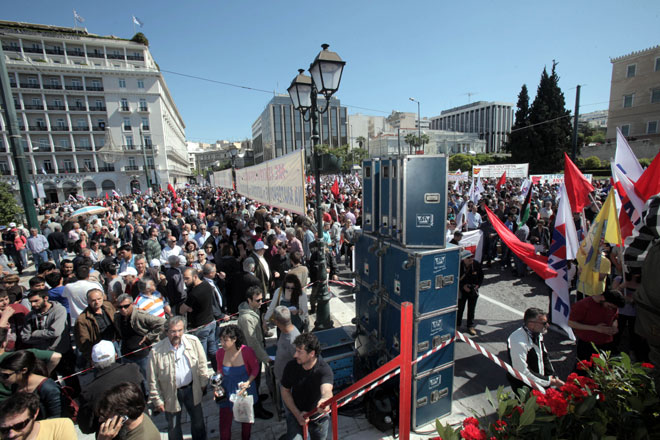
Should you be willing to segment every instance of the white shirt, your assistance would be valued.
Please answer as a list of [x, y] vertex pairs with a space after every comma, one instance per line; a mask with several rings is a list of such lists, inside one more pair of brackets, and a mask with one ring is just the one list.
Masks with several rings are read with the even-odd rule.
[[191, 384], [193, 380], [190, 362], [185, 355], [185, 347], [183, 338], [182, 337], [181, 342], [177, 348], [174, 348], [168, 338], [168, 342], [175, 357], [175, 379], [176, 387], [180, 388]]
[[94, 288], [99, 289], [103, 292], [103, 288], [97, 283], [84, 280], [80, 280], [66, 285], [63, 291], [63, 296], [68, 299], [70, 307], [69, 308], [71, 323], [73, 325], [78, 317], [88, 305], [87, 298], [87, 292]]
[[168, 264], [168, 260], [169, 256], [173, 255], [177, 255], [178, 256], [183, 255], [183, 252], [181, 247], [177, 245], [176, 244], [173, 248], [168, 245], [161, 252], [161, 263], [166, 264]]
[[199, 232], [195, 234], [194, 239], [196, 243], [197, 243], [199, 248], [202, 248], [205, 242], [211, 235], [212, 234], [207, 231], [203, 235]]

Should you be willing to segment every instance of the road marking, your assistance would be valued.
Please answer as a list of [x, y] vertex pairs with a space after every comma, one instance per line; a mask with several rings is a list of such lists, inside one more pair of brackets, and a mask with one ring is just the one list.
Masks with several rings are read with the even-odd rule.
[[524, 317], [524, 313], [503, 303], [482, 294], [480, 294], [479, 297], [484, 299], [491, 303], [501, 307], [502, 308], [513, 313], [518, 316], [523, 317]]

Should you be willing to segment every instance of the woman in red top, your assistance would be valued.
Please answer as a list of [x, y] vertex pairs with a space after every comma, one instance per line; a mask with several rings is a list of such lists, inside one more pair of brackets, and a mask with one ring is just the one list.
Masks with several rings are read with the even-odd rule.
[[[217, 366], [218, 370], [223, 376], [222, 384], [227, 396], [239, 392], [251, 395], [255, 404], [257, 402], [258, 394], [254, 381], [259, 372], [259, 363], [253, 350], [244, 344], [245, 340], [243, 333], [237, 325], [229, 325], [224, 327], [220, 335], [221, 347], [216, 353]], [[231, 440], [231, 429], [233, 417], [233, 403], [227, 398], [218, 403], [220, 409], [219, 420], [220, 440]], [[242, 440], [250, 440], [251, 428], [251, 423], [242, 423]]]

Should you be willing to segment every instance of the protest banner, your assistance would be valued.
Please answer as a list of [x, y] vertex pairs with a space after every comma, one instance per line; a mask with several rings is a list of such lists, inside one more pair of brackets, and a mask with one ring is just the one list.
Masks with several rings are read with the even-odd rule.
[[529, 166], [528, 162], [523, 164], [503, 164], [481, 165], [473, 165], [472, 170], [472, 174], [474, 178], [478, 177], [483, 178], [500, 178], [505, 171], [507, 178], [524, 178], [528, 177], [528, 170]]

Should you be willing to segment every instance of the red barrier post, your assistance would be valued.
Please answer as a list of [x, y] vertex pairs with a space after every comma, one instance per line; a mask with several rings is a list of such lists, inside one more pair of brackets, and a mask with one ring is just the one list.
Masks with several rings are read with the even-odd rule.
[[332, 415], [332, 422], [333, 440], [338, 440], [338, 409], [337, 402], [335, 399], [332, 403], [331, 407]]
[[404, 302], [401, 306], [401, 329], [400, 356], [400, 370], [399, 417], [399, 436], [400, 440], [409, 440], [411, 425], [411, 397], [412, 375], [412, 355], [413, 349], [412, 345], [413, 323], [413, 305], [409, 302]]

